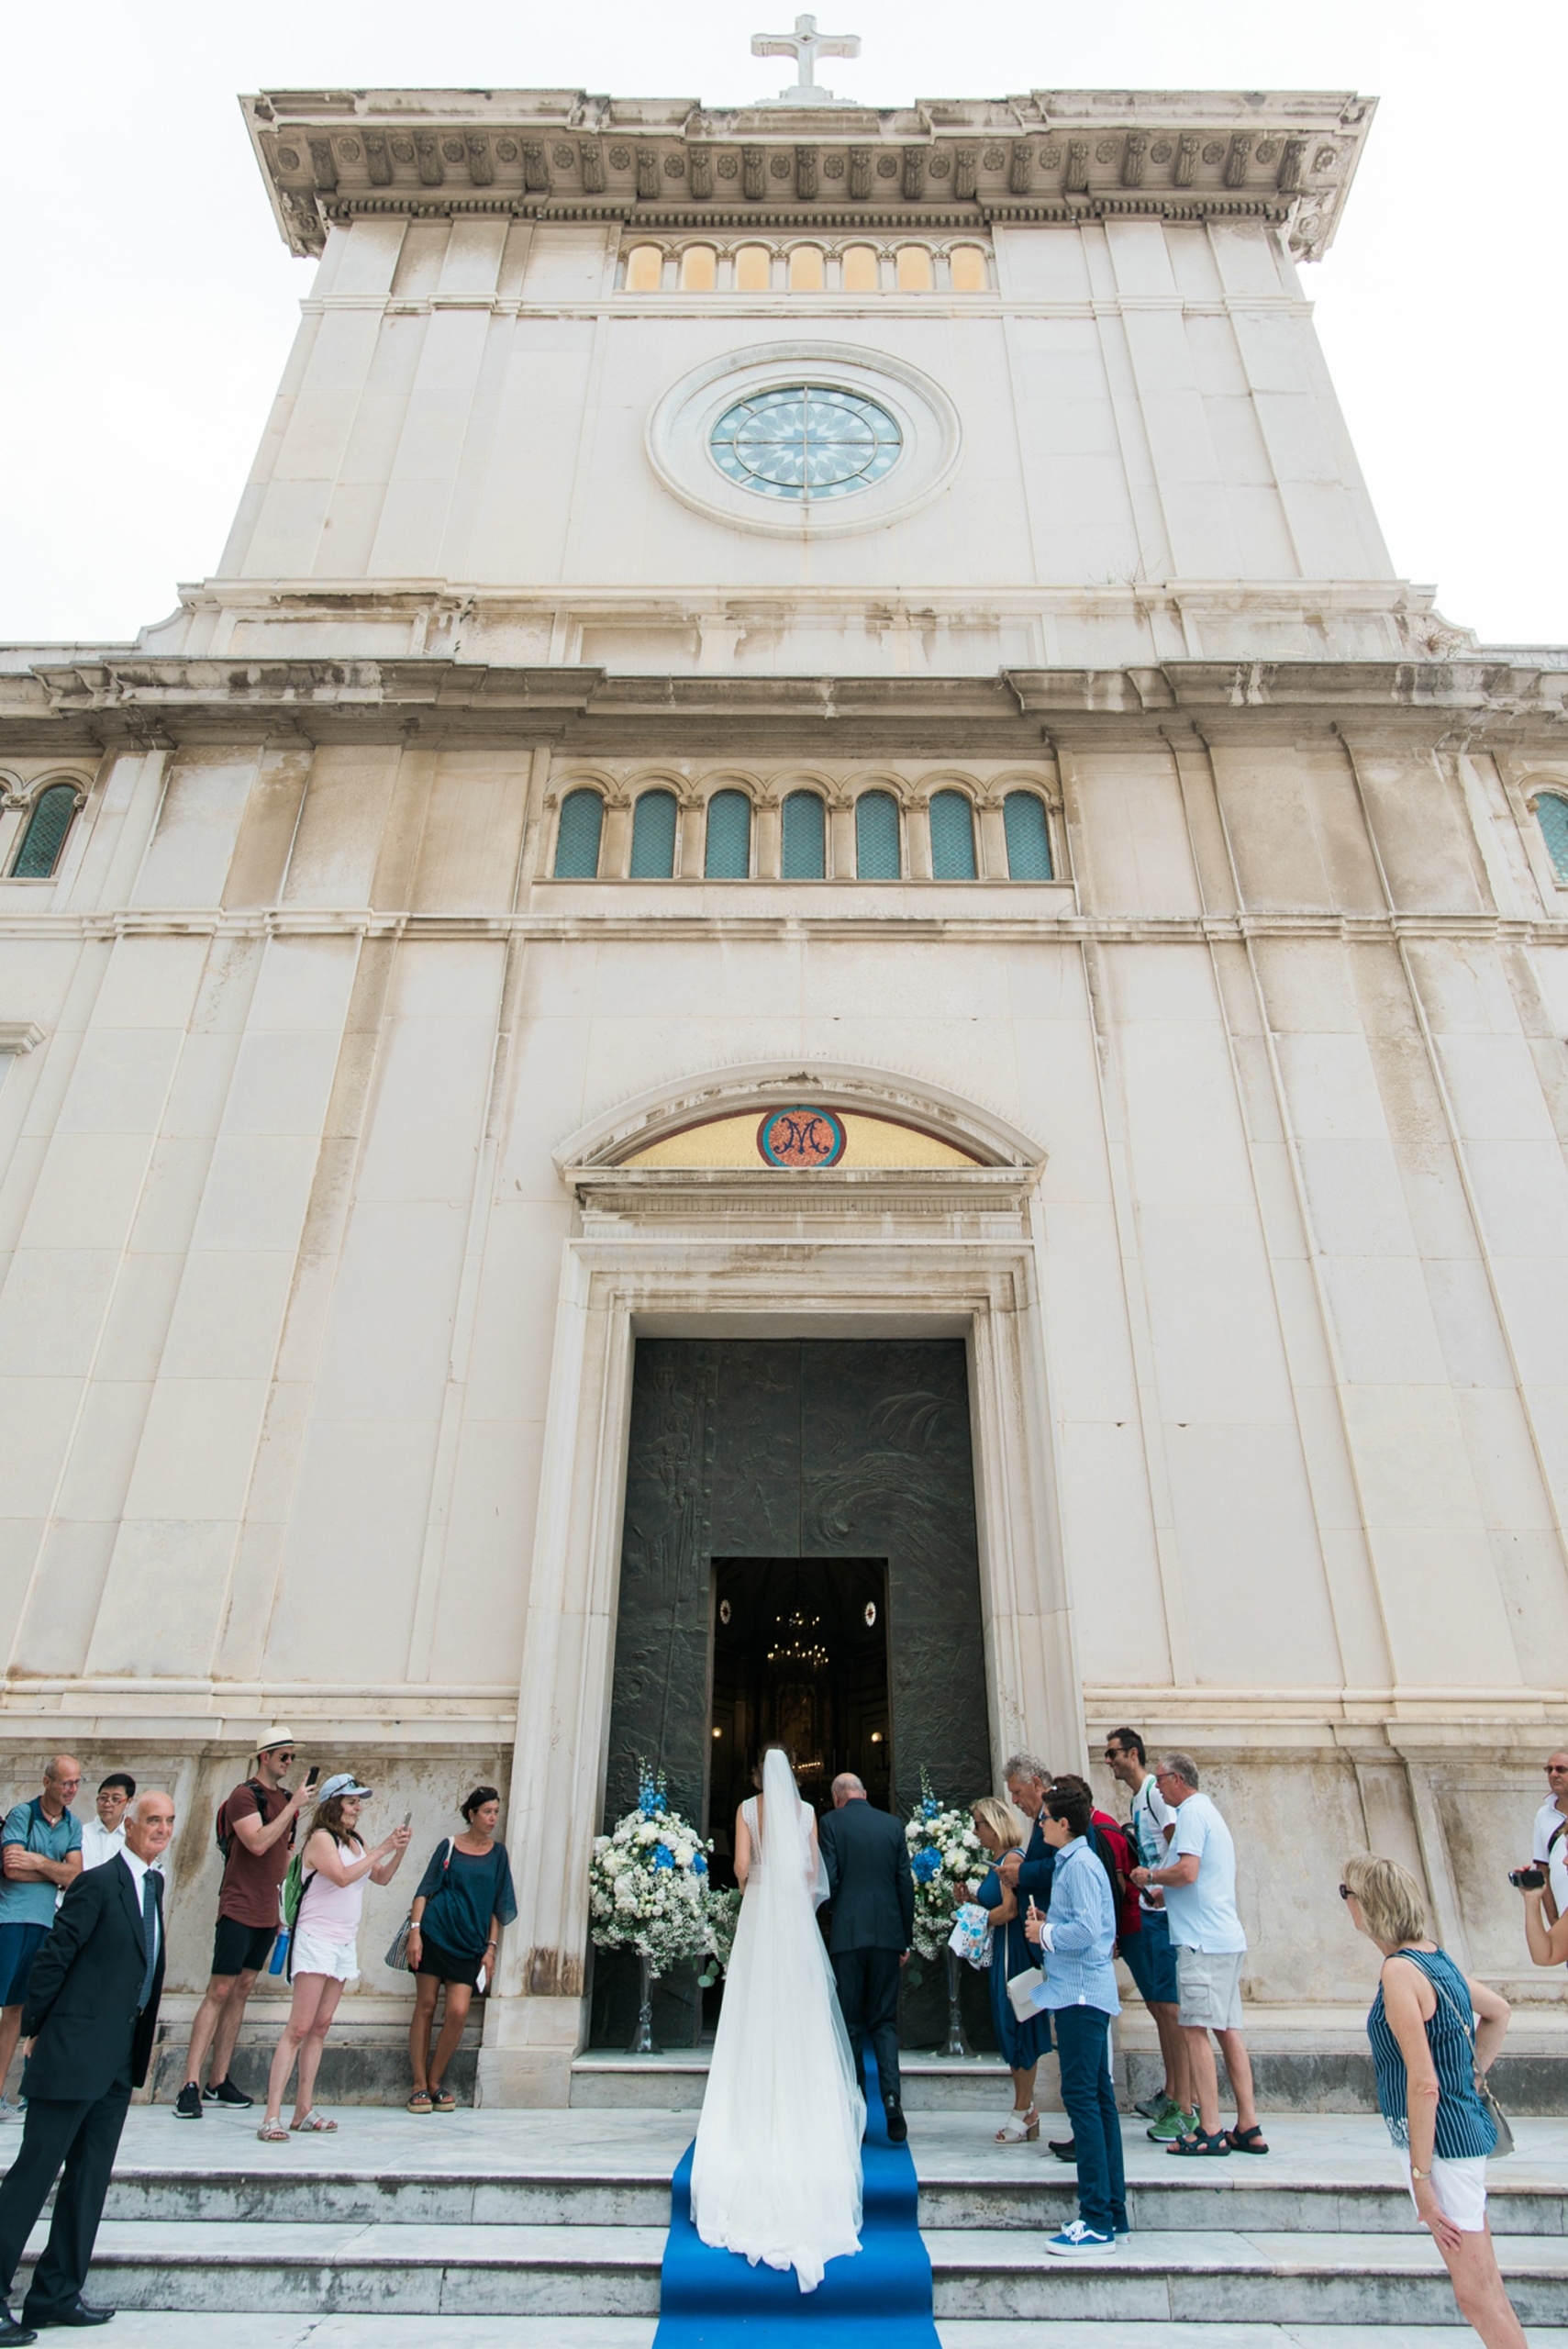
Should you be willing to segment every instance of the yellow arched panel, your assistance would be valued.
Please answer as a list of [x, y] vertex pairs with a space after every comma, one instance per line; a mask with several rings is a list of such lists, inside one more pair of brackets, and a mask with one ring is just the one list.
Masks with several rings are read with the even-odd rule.
[[706, 292], [714, 291], [717, 284], [717, 252], [714, 248], [705, 245], [692, 245], [684, 250], [681, 260], [680, 283], [682, 290]]
[[632, 248], [628, 253], [626, 265], [625, 290], [633, 293], [646, 293], [661, 290], [663, 256], [659, 246], [640, 245]]
[[842, 279], [844, 290], [851, 292], [874, 292], [879, 289], [880, 280], [878, 256], [874, 248], [863, 245], [855, 245], [845, 249], [842, 257]]
[[[780, 1104], [778, 1109], [756, 1108], [704, 1123], [666, 1137], [628, 1157], [623, 1163], [630, 1167], [732, 1169], [755, 1168], [772, 1163], [761, 1147], [760, 1135], [773, 1119], [795, 1105]], [[893, 1121], [849, 1110], [818, 1113], [825, 1127], [835, 1121], [843, 1132], [842, 1156], [827, 1162], [848, 1168], [936, 1168], [977, 1164], [974, 1156], [935, 1136]]]
[[899, 248], [896, 257], [897, 289], [906, 292], [930, 292], [934, 286], [934, 265], [932, 252], [927, 246], [906, 245]]
[[822, 249], [814, 245], [797, 245], [791, 249], [789, 255], [789, 285], [791, 291], [819, 291], [825, 288], [825, 258]]
[[771, 254], [766, 247], [751, 244], [740, 247], [735, 254], [735, 286], [738, 291], [751, 292], [768, 291], [771, 285]]

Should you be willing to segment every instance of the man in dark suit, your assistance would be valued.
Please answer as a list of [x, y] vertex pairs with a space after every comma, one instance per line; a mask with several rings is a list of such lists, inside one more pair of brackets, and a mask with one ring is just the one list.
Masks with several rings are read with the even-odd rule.
[[1051, 1768], [1032, 1753], [1022, 1752], [1007, 1758], [1003, 1775], [1010, 1800], [1031, 1825], [1031, 1837], [1022, 1859], [1009, 1854], [1001, 1863], [1002, 1880], [1017, 1894], [1020, 1913], [1026, 1915], [1030, 1896], [1042, 1914], [1049, 1904], [1056, 1854], [1044, 1837], [1041, 1824], [1046, 1793], [1054, 1781]]
[[863, 2044], [869, 2037], [876, 2063], [890, 2140], [901, 2143], [908, 2135], [901, 2102], [897, 2020], [899, 1975], [910, 1947], [914, 1918], [914, 1885], [904, 1831], [897, 1819], [870, 1807], [862, 1783], [853, 1774], [840, 1774], [832, 1784], [834, 1809], [819, 1824], [819, 1845], [828, 1879], [832, 1910], [829, 1948], [840, 1999], [862, 2089], [864, 2086]]
[[[23, 2083], [28, 2104], [21, 2147], [0, 2188], [0, 2345], [35, 2340], [34, 2328], [106, 2324], [115, 2311], [87, 2306], [82, 2294], [130, 2095], [147, 2078], [164, 1974], [162, 1876], [152, 1865], [169, 1843], [176, 1813], [168, 1793], [149, 1788], [126, 1810], [124, 1852], [79, 1876], [69, 1888], [53, 1929], [33, 1961], [22, 2024], [28, 2061]], [[9, 2316], [10, 2289], [28, 2236], [64, 2164], [47, 2246], [34, 2271], [18, 2327]]]

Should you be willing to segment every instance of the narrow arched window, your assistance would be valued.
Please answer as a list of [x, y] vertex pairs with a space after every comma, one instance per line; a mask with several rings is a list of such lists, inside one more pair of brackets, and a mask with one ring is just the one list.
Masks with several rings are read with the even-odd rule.
[[46, 879], [53, 875], [67, 835], [81, 800], [77, 789], [72, 784], [61, 783], [47, 787], [34, 802], [11, 870], [14, 878]]
[[975, 293], [987, 291], [987, 275], [985, 255], [983, 249], [970, 245], [957, 245], [951, 250], [950, 262], [952, 290], [959, 293]]
[[786, 796], [783, 807], [782, 872], [784, 880], [814, 880], [825, 878], [826, 856], [825, 803], [817, 793], [800, 789]]
[[902, 876], [898, 807], [891, 794], [873, 790], [863, 794], [855, 802], [857, 877], [871, 880], [895, 880]]
[[907, 245], [899, 248], [896, 257], [896, 279], [899, 291], [922, 293], [931, 291], [934, 286], [934, 265], [931, 250], [926, 246]]
[[929, 824], [933, 878], [940, 880], [972, 880], [977, 877], [972, 809], [967, 796], [954, 789], [934, 794], [929, 806]]
[[714, 248], [705, 245], [693, 245], [684, 249], [681, 256], [680, 284], [683, 291], [707, 292], [714, 291], [717, 284], [717, 252]]
[[627, 256], [624, 290], [633, 293], [657, 292], [662, 288], [663, 256], [662, 249], [656, 246], [644, 244], [631, 248]]
[[791, 249], [789, 255], [789, 286], [791, 291], [822, 291], [825, 285], [825, 258], [822, 249], [815, 245], [796, 245]]
[[707, 806], [705, 867], [706, 877], [719, 879], [748, 879], [751, 867], [751, 804], [745, 794], [738, 790], [723, 790], [714, 795]]
[[553, 875], [558, 878], [593, 878], [597, 876], [604, 803], [598, 792], [584, 787], [569, 793], [561, 807]]
[[645, 791], [637, 800], [634, 811], [630, 874], [632, 879], [670, 878], [673, 873], [678, 807], [674, 795], [664, 789]]
[[1035, 793], [1021, 790], [1009, 793], [1004, 800], [1004, 823], [1010, 878], [1022, 881], [1049, 881], [1053, 878], [1048, 823], [1043, 803]]
[[738, 291], [751, 292], [768, 291], [771, 285], [771, 255], [766, 246], [749, 244], [738, 248], [735, 256], [735, 286]]
[[1552, 793], [1541, 793], [1534, 801], [1536, 816], [1558, 880], [1568, 884], [1568, 799]]
[[865, 245], [853, 245], [845, 249], [842, 257], [842, 282], [844, 290], [850, 292], [876, 292], [879, 288], [880, 279], [878, 256], [874, 248]]

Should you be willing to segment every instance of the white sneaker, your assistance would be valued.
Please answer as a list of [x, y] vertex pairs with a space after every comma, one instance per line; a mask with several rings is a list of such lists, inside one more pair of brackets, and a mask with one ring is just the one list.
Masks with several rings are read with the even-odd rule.
[[0, 2094], [0, 2125], [10, 2124], [21, 2124], [25, 2120], [25, 2107], [13, 2104]]
[[1102, 2233], [1081, 2221], [1073, 2221], [1043, 2245], [1048, 2254], [1060, 2257], [1075, 2257], [1097, 2255], [1116, 2251], [1117, 2238], [1114, 2233]]

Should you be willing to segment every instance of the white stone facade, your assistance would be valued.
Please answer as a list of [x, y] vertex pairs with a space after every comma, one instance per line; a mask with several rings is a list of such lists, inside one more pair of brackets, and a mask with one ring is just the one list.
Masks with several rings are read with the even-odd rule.
[[[1340, 1853], [1370, 1840], [1425, 1870], [1450, 1943], [1529, 1995], [1501, 1866], [1527, 1823], [1568, 1679], [1568, 906], [1535, 800], [1568, 791], [1568, 655], [1484, 651], [1391, 573], [1295, 273], [1330, 232], [1369, 112], [1345, 97], [1058, 96], [1034, 115], [957, 105], [925, 124], [839, 106], [724, 117], [539, 93], [247, 102], [284, 227], [324, 261], [222, 568], [133, 647], [13, 650], [0, 673], [0, 871], [10, 874], [42, 790], [67, 782], [82, 800], [51, 874], [0, 879], [1, 1588], [18, 1785], [52, 1744], [175, 1772], [185, 1813], [176, 1958], [189, 1990], [203, 1975], [209, 1802], [262, 1721], [377, 1776], [434, 1836], [470, 1778], [510, 1768], [509, 1833], [523, 1909], [486, 2021], [485, 2094], [559, 2101], [582, 2030], [586, 1854], [601, 1788], [631, 1352], [636, 1334], [962, 1334], [969, 1339], [993, 1736], [1072, 1759], [1123, 1718], [1209, 1762], [1244, 1851], [1254, 1999], [1292, 2012], [1355, 1995], [1333, 1888]], [[718, 395], [791, 373], [886, 398], [906, 452], [864, 504], [747, 510], [710, 465], [703, 436]], [[661, 1131], [806, 1093], [945, 1136], [977, 1165], [790, 1174], [621, 1167]], [[780, 807], [802, 788], [825, 801], [825, 877], [785, 880]], [[584, 788], [605, 802], [595, 876], [553, 878], [562, 803]], [[747, 878], [705, 878], [707, 802], [724, 789], [750, 803]], [[900, 878], [858, 878], [856, 800], [877, 789], [897, 805]], [[1004, 804], [1023, 790], [1044, 807], [1054, 879], [1012, 880]], [[930, 800], [950, 790], [971, 804], [976, 877], [934, 878]], [[660, 788], [678, 808], [669, 877], [631, 879], [635, 803]], [[396, 1981], [368, 1963], [364, 2011], [395, 2014]], [[762, 246], [768, 284], [747, 291], [739, 253]]]

